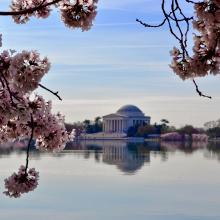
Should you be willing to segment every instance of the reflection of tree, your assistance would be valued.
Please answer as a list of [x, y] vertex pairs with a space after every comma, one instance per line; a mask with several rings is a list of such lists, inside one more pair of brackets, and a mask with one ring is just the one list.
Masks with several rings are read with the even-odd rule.
[[206, 147], [207, 143], [208, 142], [176, 142], [178, 141], [173, 142], [167, 141], [169, 142], [163, 141], [165, 142], [161, 142], [161, 149], [165, 151], [172, 152], [177, 151], [181, 151], [187, 154], [190, 154], [199, 149], [202, 149]]
[[220, 142], [209, 142], [204, 153], [204, 156], [209, 159], [216, 159], [220, 161]]
[[[131, 143], [127, 143], [123, 141], [85, 141], [78, 143], [72, 144], [72, 149], [80, 150], [83, 155], [88, 158], [92, 157], [96, 158], [98, 156], [99, 160], [102, 154], [102, 161], [107, 164], [112, 165], [116, 165], [118, 169], [122, 171], [127, 174], [133, 174], [143, 166], [145, 162], [150, 162], [150, 155], [157, 157], [158, 155], [162, 161], [167, 161], [170, 155], [174, 152], [181, 152], [185, 154], [192, 154], [202, 148], [206, 152], [207, 142], [157, 142]], [[220, 145], [214, 149], [212, 146], [211, 150], [216, 154], [217, 152], [220, 160]]]

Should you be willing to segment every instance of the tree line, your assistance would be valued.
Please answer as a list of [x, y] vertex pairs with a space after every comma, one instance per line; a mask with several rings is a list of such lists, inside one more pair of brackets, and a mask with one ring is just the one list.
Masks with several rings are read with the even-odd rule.
[[[211, 138], [219, 138], [220, 136], [220, 119], [213, 121], [207, 122], [205, 123], [203, 128], [198, 128], [192, 125], [186, 125], [179, 128], [174, 127], [176, 126], [170, 125], [170, 122], [166, 119], [161, 119], [159, 123], [149, 124], [138, 125], [132, 126], [128, 129], [127, 134], [128, 137], [142, 137], [147, 138], [152, 137], [152, 135], [159, 135], [173, 132], [177, 132], [182, 135], [187, 135], [192, 136], [192, 134], [206, 134]], [[71, 131], [73, 128], [75, 131], [75, 136], [78, 137], [83, 133], [91, 134], [101, 132], [103, 131], [103, 122], [101, 117], [97, 116], [92, 120], [87, 119], [81, 122], [67, 123], [65, 124], [67, 131]]]

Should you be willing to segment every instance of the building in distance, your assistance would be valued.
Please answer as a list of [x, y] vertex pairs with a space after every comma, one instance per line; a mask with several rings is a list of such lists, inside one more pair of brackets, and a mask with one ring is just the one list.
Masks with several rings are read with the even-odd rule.
[[150, 124], [150, 116], [145, 116], [145, 115], [137, 106], [131, 105], [126, 105], [124, 106], [123, 106], [115, 113], [110, 114], [105, 116], [103, 116], [103, 132], [106, 133], [127, 133], [128, 129], [133, 126], [137, 126], [141, 125]]

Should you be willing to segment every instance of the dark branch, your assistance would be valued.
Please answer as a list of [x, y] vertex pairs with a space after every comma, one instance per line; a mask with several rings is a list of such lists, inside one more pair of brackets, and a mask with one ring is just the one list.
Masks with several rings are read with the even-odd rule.
[[205, 95], [200, 91], [198, 86], [194, 79], [193, 78], [193, 82], [196, 88], [196, 92], [200, 95], [199, 96], [211, 99], [213, 98], [210, 96]]
[[53, 91], [49, 89], [41, 84], [38, 84], [40, 87], [51, 93], [57, 97], [58, 99], [62, 101], [62, 98], [58, 95], [58, 91], [56, 92]]
[[29, 155], [32, 139], [33, 141], [34, 129], [34, 125], [33, 116], [31, 113], [31, 120], [29, 125], [31, 129], [31, 134], [28, 144], [26, 154], [27, 154], [26, 157], [26, 163], [25, 170], [25, 174], [27, 174], [28, 165], [29, 161]]
[[202, 3], [200, 2], [195, 2], [191, 0], [186, 0], [187, 3], [198, 4]]
[[160, 24], [156, 25], [150, 25], [146, 23], [145, 23], [142, 21], [138, 19], [136, 19], [136, 21], [145, 27], [154, 27], [154, 28], [163, 26], [165, 24], [166, 20], [166, 17]]
[[4, 82], [5, 84], [10, 97], [11, 103], [13, 106], [16, 106], [14, 102], [14, 99], [13, 98], [15, 97], [11, 90], [8, 82], [4, 75], [5, 74], [1, 74], [2, 80], [1, 78], [1, 82], [4, 89]]
[[45, 4], [41, 4], [45, 2], [44, 1], [37, 6], [35, 7], [22, 10], [18, 11], [0, 11], [0, 16], [11, 16], [20, 15], [32, 13], [38, 10], [40, 10], [46, 7], [51, 5], [55, 5], [57, 3], [61, 1], [62, 0], [54, 0]]

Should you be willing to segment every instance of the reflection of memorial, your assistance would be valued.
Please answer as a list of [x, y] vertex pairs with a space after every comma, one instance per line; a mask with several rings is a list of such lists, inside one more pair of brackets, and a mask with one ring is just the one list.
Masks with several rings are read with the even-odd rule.
[[[122, 141], [103, 141], [105, 142], [100, 142], [102, 149], [103, 153], [102, 158], [104, 163], [111, 165], [116, 165], [118, 169], [122, 171], [127, 174], [131, 174], [136, 172], [138, 170], [143, 166], [145, 162], [150, 162], [150, 154], [148, 150], [144, 148], [141, 144], [135, 144], [129, 143]], [[98, 144], [98, 142], [95, 143]]]
[[149, 162], [150, 158], [150, 154], [149, 153], [147, 158], [142, 157], [139, 155], [129, 151], [127, 147], [126, 146], [120, 147], [110, 146], [112, 147], [108, 147], [104, 148], [103, 155], [103, 162], [108, 164], [115, 165], [122, 171], [125, 173], [130, 174], [131, 174], [140, 169], [143, 165], [145, 161]]

